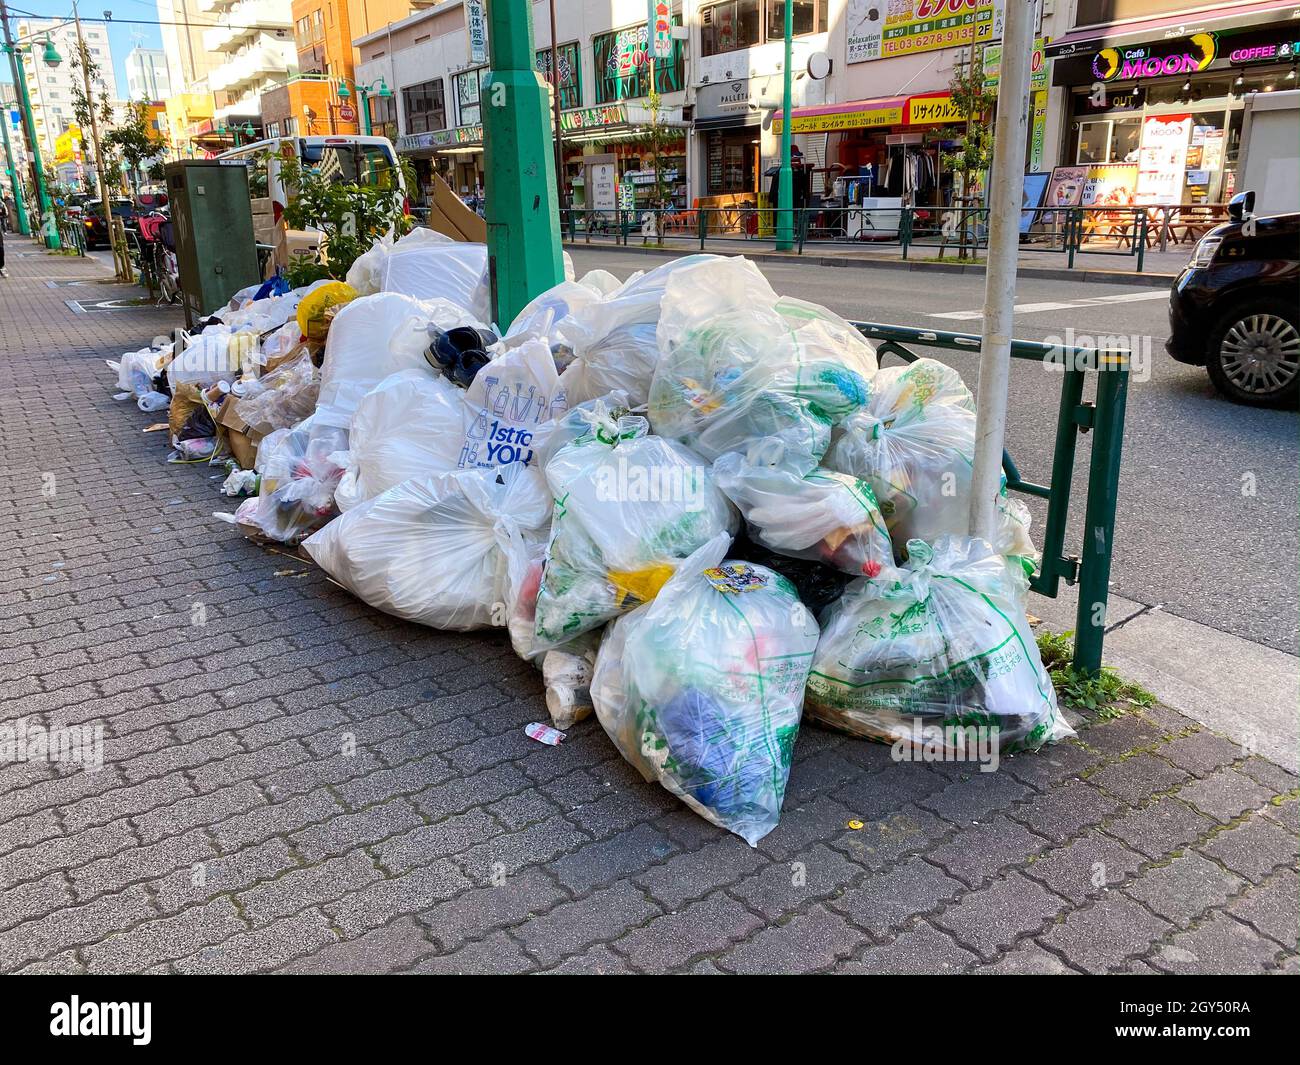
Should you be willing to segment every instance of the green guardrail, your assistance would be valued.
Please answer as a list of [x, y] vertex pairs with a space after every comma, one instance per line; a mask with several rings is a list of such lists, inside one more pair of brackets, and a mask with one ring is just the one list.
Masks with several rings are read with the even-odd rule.
[[[1011, 358], [1044, 363], [1057, 360], [1064, 365], [1049, 485], [1026, 481], [1010, 455], [1004, 451], [1003, 464], [1008, 490], [1046, 500], [1048, 509], [1043, 535], [1041, 565], [1030, 581], [1032, 590], [1049, 598], [1057, 598], [1061, 581], [1079, 586], [1073, 665], [1094, 674], [1101, 668], [1131, 354], [1126, 350], [1055, 346], [1032, 341], [1012, 340]], [[925, 347], [972, 354], [981, 351], [980, 336], [863, 322], [851, 323], [876, 345], [878, 356], [894, 354], [908, 362], [921, 358], [912, 348]], [[1078, 438], [1092, 431], [1082, 543], [1077, 554], [1064, 553]], [[1096, 375], [1094, 399], [1084, 399], [1088, 374]]]

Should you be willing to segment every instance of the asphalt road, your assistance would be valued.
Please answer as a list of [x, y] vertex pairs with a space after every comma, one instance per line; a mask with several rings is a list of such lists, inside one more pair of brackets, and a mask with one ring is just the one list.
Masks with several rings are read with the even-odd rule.
[[[1022, 278], [1018, 290], [1015, 336], [1026, 340], [1065, 339], [1066, 333], [1126, 336], [1145, 364], [1137, 363], [1129, 397], [1111, 590], [1121, 596], [1292, 654], [1297, 650], [1297, 567], [1300, 560], [1297, 412], [1254, 410], [1229, 403], [1214, 392], [1203, 370], [1174, 363], [1162, 349], [1168, 330], [1164, 289]], [[847, 318], [979, 333], [983, 276], [761, 262], [760, 266], [777, 291], [821, 303]], [[1045, 482], [1049, 476], [1060, 377], [1037, 364], [1016, 360], [1009, 409], [1008, 447], [1025, 478]], [[621, 277], [664, 259], [637, 251], [572, 250], [578, 273], [601, 266]], [[1066, 553], [1077, 550], [1086, 488], [1087, 436], [1080, 449]], [[960, 370], [973, 390], [977, 373], [975, 357], [952, 353], [941, 357]], [[1036, 526], [1040, 529], [1046, 509], [1034, 504]]]

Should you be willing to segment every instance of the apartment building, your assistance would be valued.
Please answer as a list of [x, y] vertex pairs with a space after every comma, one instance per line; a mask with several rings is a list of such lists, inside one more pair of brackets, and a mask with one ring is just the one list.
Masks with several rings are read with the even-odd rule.
[[127, 99], [131, 101], [165, 101], [172, 93], [170, 76], [165, 53], [160, 49], [149, 49], [137, 47], [129, 52], [124, 62], [127, 79]]
[[[43, 49], [39, 47], [22, 52], [21, 64], [31, 103], [34, 128], [41, 152], [46, 159], [53, 160], [58, 138], [75, 122], [73, 109], [74, 87], [82, 90], [82, 73], [73, 67], [72, 58], [77, 55], [78, 42], [75, 24], [62, 20], [26, 19], [14, 23], [16, 38], [42, 40], [48, 34], [63, 61], [53, 68], [43, 61]], [[99, 70], [92, 87], [92, 94], [97, 102], [104, 93], [113, 102], [119, 98], [112, 53], [106, 29], [102, 24], [83, 23], [83, 34], [90, 57]]]
[[216, 59], [207, 76], [209, 89], [215, 96], [214, 119], [229, 127], [253, 127], [258, 133], [262, 129], [261, 98], [264, 92], [297, 73], [297, 54], [292, 32], [291, 0], [197, 0], [199, 15], [205, 15], [209, 27], [203, 31], [203, 45]]

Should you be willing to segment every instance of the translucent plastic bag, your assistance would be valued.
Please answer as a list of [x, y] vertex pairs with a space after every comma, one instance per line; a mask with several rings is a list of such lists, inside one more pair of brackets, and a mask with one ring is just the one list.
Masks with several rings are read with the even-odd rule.
[[324, 570], [362, 600], [387, 613], [439, 629], [459, 631], [505, 625], [506, 548], [514, 537], [539, 541], [549, 516], [550, 502], [540, 471], [514, 467], [501, 470], [464, 470], [407, 480], [351, 509], [304, 542], [305, 549]]
[[381, 237], [374, 242], [369, 250], [357, 258], [349, 269], [345, 279], [360, 295], [369, 295], [381, 291], [386, 260], [395, 248], [407, 249], [424, 245], [452, 243], [452, 238], [427, 228], [418, 227], [396, 241], [389, 236]]
[[382, 268], [382, 292], [399, 293], [423, 300], [445, 299], [477, 321], [487, 323], [493, 319], [488, 274], [488, 254], [486, 245], [454, 242], [404, 245], [399, 242], [384, 260]]
[[[850, 416], [836, 429], [824, 462], [829, 468], [864, 479], [874, 490], [899, 555], [909, 540], [919, 539], [932, 543], [942, 535], [964, 535], [968, 527], [976, 422], [974, 398], [956, 370], [931, 359], [922, 358], [910, 364], [882, 369], [874, 377], [868, 408]], [[1034, 550], [1028, 531], [1030, 517], [1025, 506], [1004, 496], [1001, 505], [1001, 528], [996, 546], [1004, 553], [1033, 556]]]
[[[343, 471], [329, 456], [343, 449], [347, 436], [343, 430], [318, 422], [313, 416], [294, 428], [265, 439], [258, 452], [257, 469], [262, 475], [255, 509], [249, 508], [252, 522], [269, 538], [286, 543], [296, 543], [325, 523], [334, 512], [333, 495]], [[264, 446], [275, 437], [272, 447]]]
[[277, 429], [290, 428], [310, 416], [316, 407], [319, 391], [319, 382], [309, 353], [304, 347], [298, 355], [282, 363], [270, 372], [244, 386], [244, 395], [235, 400], [235, 413], [255, 432], [265, 435]]
[[557, 324], [568, 316], [583, 310], [619, 288], [623, 283], [607, 271], [597, 268], [575, 281], [563, 281], [542, 293], [529, 302], [511, 324], [505, 335], [509, 337], [520, 336], [549, 336]]
[[533, 338], [496, 354], [476, 375], [464, 394], [465, 420], [457, 466], [464, 468], [473, 466], [490, 467], [532, 461], [534, 439], [568, 408], [547, 342]]
[[387, 292], [356, 299], [339, 309], [326, 339], [317, 412], [317, 420], [346, 430], [362, 397], [386, 378], [399, 371], [414, 367], [428, 367], [423, 354], [429, 342], [426, 326], [431, 322], [442, 329], [481, 324], [446, 300], [423, 301], [401, 294]]
[[748, 525], [750, 537], [757, 543], [791, 557], [813, 560], [857, 576], [874, 576], [893, 564], [893, 553], [888, 531], [870, 486], [857, 478], [817, 467], [807, 472], [787, 461], [762, 464], [732, 451], [714, 463], [714, 475], [721, 490], [736, 504]]
[[346, 470], [334, 495], [340, 511], [345, 511], [409, 479], [450, 472], [457, 467], [465, 407], [463, 391], [425, 367], [403, 370], [385, 379], [361, 400], [354, 415], [348, 439], [348, 450], [331, 457]]
[[700, 254], [679, 258], [645, 273], [637, 273], [603, 298], [577, 308], [555, 323], [554, 336], [575, 355], [565, 370], [562, 382], [572, 403], [581, 403], [617, 389], [626, 392], [634, 407], [647, 402], [651, 380], [660, 355], [656, 333], [668, 280], [684, 272], [702, 278], [698, 268], [722, 262], [724, 257]]
[[117, 389], [128, 392], [138, 399], [153, 391], [153, 381], [165, 368], [171, 357], [171, 345], [158, 348], [144, 348], [137, 351], [124, 353], [118, 361], [105, 360], [108, 367], [115, 372]]
[[[874, 359], [869, 347], [823, 324], [835, 317], [803, 315], [791, 321], [778, 307], [778, 298], [754, 265], [743, 259], [726, 259], [677, 273], [668, 281], [656, 339], [662, 354], [650, 387], [648, 413], [655, 432], [678, 440], [712, 460], [730, 451], [746, 452], [759, 440], [780, 445], [785, 455], [804, 455], [807, 469], [815, 466], [830, 444], [832, 425], [866, 405]], [[796, 304], [786, 300], [786, 313], [794, 312]]]
[[682, 564], [654, 601], [619, 619], [606, 633], [598, 653], [591, 691], [598, 719], [625, 759], [648, 780], [655, 779], [708, 820], [743, 837], [751, 846], [777, 826], [799, 725], [806, 681], [818, 637], [818, 624], [799, 601], [791, 583], [770, 569], [744, 562], [723, 562], [729, 543], [725, 536], [714, 538]]
[[985, 540], [963, 537], [942, 537], [932, 547], [916, 539], [908, 545], [909, 559], [902, 569], [856, 581], [822, 615], [822, 634], [808, 684], [807, 709], [811, 717], [851, 733], [909, 747], [937, 743], [950, 757], [963, 739], [945, 727], [972, 726], [993, 730], [1000, 753], [1036, 747], [1074, 734], [1058, 710], [1054, 691], [1025, 615], [1029, 576], [1020, 561], [999, 556]]
[[675, 442], [649, 435], [645, 419], [628, 415], [615, 422], [601, 406], [585, 414], [589, 432], [557, 451], [546, 466], [546, 478], [556, 505], [536, 606], [536, 649], [559, 645], [654, 597], [680, 561], [719, 533], [734, 534], [738, 523], [733, 509], [717, 487], [706, 462]]
[[191, 342], [167, 365], [166, 372], [169, 386], [173, 392], [182, 384], [191, 383], [207, 388], [219, 381], [232, 382], [257, 363], [257, 335], [252, 331], [233, 332], [223, 327], [209, 328], [191, 338]]

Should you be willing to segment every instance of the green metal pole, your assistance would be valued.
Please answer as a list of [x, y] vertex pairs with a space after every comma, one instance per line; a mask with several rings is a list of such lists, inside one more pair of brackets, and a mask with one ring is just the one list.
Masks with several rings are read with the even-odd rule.
[[1098, 376], [1094, 428], [1088, 483], [1076, 622], [1076, 638], [1073, 665], [1077, 669], [1094, 675], [1101, 668], [1120, 471], [1129, 374], [1129, 352], [1099, 352]]
[[490, 280], [497, 323], [506, 328], [532, 298], [563, 279], [549, 89], [534, 64], [534, 39], [531, 0], [496, 0], [488, 6], [490, 68], [482, 93], [486, 184], [486, 214]]
[[358, 103], [363, 115], [363, 134], [366, 136], [372, 136], [372, 124], [368, 104], [368, 90], [358, 85], [357, 90]]
[[3, 136], [7, 170], [10, 180], [17, 217], [15, 221], [20, 235], [29, 235], [30, 229], [27, 219], [19, 171], [15, 161], [9, 131], [9, 115], [0, 115], [0, 125], [3, 129]]
[[776, 251], [790, 251], [793, 245], [793, 201], [791, 153], [792, 91], [793, 80], [792, 73], [793, 3], [789, 0], [783, 2], [784, 14], [784, 24], [783, 115], [781, 141], [781, 162], [778, 174], [778, 196], [776, 230]]
[[46, 184], [25, 75], [17, 58], [18, 50], [13, 42], [8, 21], [8, 12], [4, 0], [0, 0], [0, 24], [3, 28], [5, 43], [4, 50], [9, 53], [23, 121], [25, 134], [31, 156], [41, 215], [42, 231], [47, 248], [57, 250], [61, 247], [61, 243], [51, 201]]

